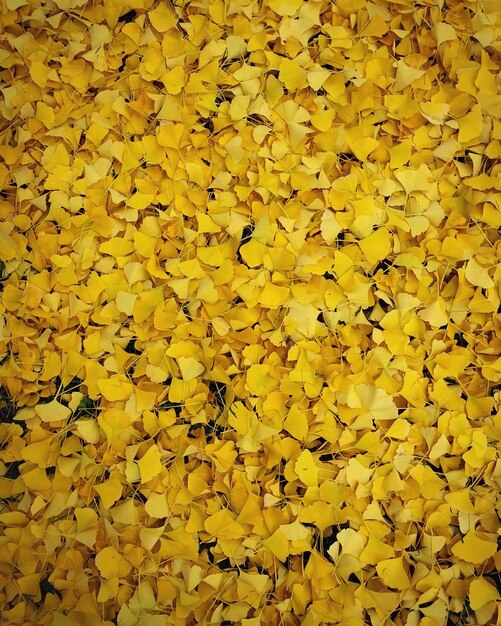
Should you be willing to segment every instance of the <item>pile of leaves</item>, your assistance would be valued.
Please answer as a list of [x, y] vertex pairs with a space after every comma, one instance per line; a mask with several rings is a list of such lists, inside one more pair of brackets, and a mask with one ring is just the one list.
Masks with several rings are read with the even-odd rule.
[[0, 18], [0, 615], [5, 626], [183, 626], [236, 625], [449, 626], [500, 624], [499, 568], [501, 327], [500, 323], [501, 129], [501, 5], [498, 0], [64, 0], [2, 0]]

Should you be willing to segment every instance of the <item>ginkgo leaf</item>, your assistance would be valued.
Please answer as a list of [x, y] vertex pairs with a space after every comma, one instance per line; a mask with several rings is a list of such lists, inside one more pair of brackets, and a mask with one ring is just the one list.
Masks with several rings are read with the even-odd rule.
[[191, 380], [199, 376], [205, 369], [204, 365], [192, 357], [185, 357], [181, 356], [177, 359], [183, 380]]
[[152, 517], [157, 518], [163, 518], [169, 516], [170, 510], [165, 495], [163, 494], [153, 493], [148, 499], [145, 505], [145, 509], [148, 514]]
[[456, 31], [452, 25], [445, 22], [436, 22], [433, 29], [434, 35], [437, 41], [437, 46], [445, 42], [450, 41], [457, 39]]
[[275, 309], [281, 306], [286, 302], [289, 295], [289, 288], [284, 286], [274, 285], [268, 282], [259, 296], [259, 303], [266, 308]]
[[387, 257], [391, 249], [392, 244], [392, 240], [391, 236], [386, 229], [381, 228], [375, 231], [370, 235], [359, 242], [359, 245], [364, 255], [371, 264], [374, 264]]
[[367, 412], [373, 419], [382, 420], [394, 420], [398, 418], [398, 410], [392, 397], [383, 389], [373, 386], [365, 384], [360, 384], [351, 388], [346, 397], [346, 403], [352, 408], [360, 408]]
[[294, 467], [295, 470], [302, 482], [308, 486], [315, 487], [318, 485], [318, 481], [319, 469], [315, 462], [315, 459], [309, 450], [303, 450], [297, 460]]
[[461, 540], [454, 544], [451, 550], [453, 554], [462, 560], [471, 563], [481, 563], [496, 553], [497, 549], [497, 545], [495, 541], [491, 541], [485, 540], [478, 536], [472, 528]]
[[356, 624], [406, 622], [431, 626], [464, 620], [484, 625], [496, 621], [499, 598], [493, 573], [500, 567], [496, 530], [501, 465], [498, 461], [500, 350], [497, 313], [499, 309], [501, 102], [498, 0], [477, 3], [265, 0], [140, 3], [6, 0], [2, 13], [0, 122], [0, 523], [2, 527], [2, 624], [158, 626], [196, 624]]
[[123, 492], [123, 487], [121, 482], [116, 478], [110, 478], [110, 479], [100, 484], [94, 486], [95, 491], [98, 493], [103, 503], [106, 508], [110, 508], [117, 500], [119, 500]]
[[229, 539], [234, 539], [242, 537], [245, 533], [244, 527], [235, 520], [233, 515], [226, 509], [222, 509], [205, 520], [204, 526], [205, 530], [213, 536]]
[[403, 565], [403, 561], [402, 556], [398, 558], [393, 558], [380, 561], [377, 563], [376, 570], [379, 576], [388, 587], [402, 590], [410, 587], [410, 581], [407, 573]]
[[279, 80], [281, 80], [289, 91], [294, 91], [306, 84], [307, 73], [299, 64], [288, 59], [284, 59], [280, 65]]
[[474, 578], [470, 585], [469, 594], [470, 605], [472, 610], [476, 611], [484, 606], [489, 602], [500, 599], [500, 594], [494, 585], [487, 579], [482, 577], [483, 578]]
[[106, 579], [119, 578], [128, 575], [132, 568], [132, 565], [127, 561], [122, 556], [114, 547], [108, 546], [98, 552], [95, 558], [97, 567], [101, 575]]
[[466, 264], [465, 273], [466, 279], [473, 285], [484, 288], [490, 288], [494, 286], [494, 282], [488, 273], [487, 269], [476, 262], [475, 258], [470, 258]]
[[331, 244], [335, 241], [342, 229], [333, 212], [327, 210], [322, 214], [321, 225], [321, 232], [324, 239], [326, 243]]
[[384, 563], [386, 560], [393, 559], [394, 555], [394, 551], [392, 547], [383, 542], [371, 534], [365, 547], [360, 554], [360, 560], [367, 563], [373, 564]]
[[97, 423], [93, 420], [79, 420], [76, 424], [77, 429], [78, 433], [86, 442], [95, 444], [99, 442], [101, 435]]
[[279, 528], [268, 538], [263, 540], [262, 545], [273, 554], [281, 561], [285, 561], [289, 553], [290, 548], [289, 543]]
[[414, 68], [406, 64], [404, 60], [400, 60], [396, 62], [397, 68], [395, 81], [393, 87], [394, 91], [401, 91], [410, 85], [415, 81], [423, 76], [426, 70], [418, 69]]
[[294, 437], [301, 440], [305, 438], [308, 432], [308, 421], [303, 411], [295, 404], [290, 410], [284, 422], [284, 428]]
[[295, 14], [297, 10], [301, 7], [302, 3], [298, 0], [270, 0], [269, 5], [277, 14], [284, 16], [291, 16]]
[[482, 130], [483, 124], [483, 118], [481, 105], [476, 104], [471, 110], [471, 111], [458, 120], [459, 126], [458, 141], [461, 143], [466, 143], [471, 141], [479, 136]]
[[51, 402], [44, 404], [38, 404], [35, 408], [35, 410], [43, 422], [54, 422], [66, 420], [69, 418], [72, 412], [69, 408], [63, 405], [56, 400], [52, 400]]
[[141, 482], [145, 483], [157, 476], [162, 470], [161, 453], [156, 445], [151, 445], [146, 452], [137, 462], [140, 472], [141, 478]]

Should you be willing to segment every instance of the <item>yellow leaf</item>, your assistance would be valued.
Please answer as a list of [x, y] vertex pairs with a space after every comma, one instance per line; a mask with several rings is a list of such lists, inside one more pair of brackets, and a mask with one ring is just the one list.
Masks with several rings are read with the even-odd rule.
[[47, 66], [37, 61], [33, 61], [30, 67], [30, 74], [33, 80], [36, 84], [42, 88], [46, 86], [51, 69]]
[[481, 539], [472, 528], [464, 537], [463, 539], [454, 544], [451, 550], [454, 555], [466, 562], [480, 564], [495, 554], [497, 550], [497, 545], [496, 541], [490, 541]]
[[324, 240], [327, 244], [333, 244], [336, 240], [338, 236], [342, 229], [333, 212], [329, 210], [323, 212], [321, 220], [321, 233]]
[[204, 365], [192, 357], [186, 357], [180, 356], [177, 360], [179, 367], [181, 371], [181, 375], [183, 380], [191, 380], [196, 378], [203, 373], [205, 369]]
[[234, 514], [226, 509], [222, 509], [205, 520], [204, 527], [206, 531], [212, 536], [217, 538], [232, 539], [242, 538], [245, 534], [243, 526], [236, 521]]
[[440, 125], [444, 123], [445, 119], [449, 112], [450, 107], [447, 103], [433, 102], [424, 102], [420, 104], [421, 111], [424, 117], [433, 124]]
[[268, 282], [265, 286], [260, 295], [258, 301], [263, 307], [271, 309], [276, 309], [285, 304], [289, 296], [289, 288], [285, 286], [279, 286]]
[[280, 530], [286, 539], [290, 541], [300, 541], [305, 539], [310, 536], [310, 532], [308, 528], [300, 523], [298, 520], [296, 520], [290, 524], [282, 525], [280, 526]]
[[411, 157], [411, 153], [412, 143], [410, 139], [405, 139], [405, 140], [391, 147], [389, 151], [390, 155], [390, 166], [392, 170], [397, 170], [407, 163]]
[[403, 561], [402, 556], [398, 558], [394, 558], [386, 559], [377, 563], [376, 569], [379, 577], [381, 578], [385, 585], [391, 588], [402, 590], [410, 588], [410, 581], [407, 573], [403, 565]]
[[425, 191], [429, 189], [429, 169], [422, 164], [417, 170], [411, 169], [402, 170], [395, 172], [395, 175], [404, 188], [406, 193], [409, 194], [415, 191]]
[[484, 606], [491, 601], [500, 599], [500, 595], [497, 589], [485, 578], [481, 577], [479, 578], [475, 578], [471, 583], [469, 591], [469, 598], [471, 610], [476, 611]]
[[162, 470], [161, 454], [156, 444], [152, 444], [144, 455], [137, 462], [140, 472], [142, 483], [146, 483], [159, 474]]
[[98, 387], [102, 394], [106, 399], [111, 401], [124, 400], [129, 398], [133, 391], [133, 386], [123, 374], [110, 377], [109, 379], [102, 379], [97, 382]]
[[53, 128], [55, 123], [55, 114], [52, 108], [43, 102], [39, 100], [36, 104], [36, 117], [43, 123], [45, 127], [49, 130]]
[[105, 579], [120, 578], [128, 575], [132, 569], [132, 565], [122, 557], [118, 551], [114, 547], [108, 546], [98, 552], [95, 558], [96, 565], [100, 573]]
[[307, 76], [308, 83], [313, 90], [318, 91], [329, 77], [332, 73], [327, 69], [320, 67], [322, 66], [317, 66], [313, 69], [308, 71]]
[[374, 265], [388, 256], [392, 248], [392, 237], [386, 228], [380, 228], [372, 233], [367, 237], [359, 241], [358, 243], [364, 255], [370, 264]]
[[458, 140], [461, 144], [469, 143], [480, 136], [483, 126], [483, 118], [481, 105], [477, 104], [472, 107], [472, 110], [458, 120], [459, 127]]
[[80, 542], [92, 549], [96, 541], [98, 529], [98, 518], [97, 513], [92, 509], [87, 507], [85, 508], [80, 508], [76, 509], [75, 514], [77, 521], [77, 531], [74, 537]]
[[273, 11], [282, 16], [291, 16], [295, 14], [303, 4], [302, 0], [270, 0], [268, 4]]
[[394, 551], [392, 547], [386, 544], [374, 535], [372, 533], [369, 537], [368, 542], [359, 557], [362, 562], [375, 565], [379, 562], [394, 558]]
[[261, 243], [254, 239], [252, 239], [241, 246], [240, 251], [242, 258], [248, 266], [253, 268], [263, 264], [264, 255], [267, 253], [267, 248]]
[[434, 303], [418, 313], [419, 317], [430, 324], [434, 328], [439, 328], [448, 324], [449, 319], [445, 311], [445, 307], [442, 300], [440, 298], [434, 302]]
[[[182, 65], [178, 65], [166, 73], [162, 76], [162, 80], [168, 93], [172, 95], [178, 95], [183, 89], [185, 85], [186, 81], [186, 76], [184, 68]], [[160, 25], [160, 20], [157, 20], [157, 24]], [[166, 19], [164, 23], [168, 22]], [[150, 14], [150, 20], [151, 18], [151, 12]]]
[[390, 427], [386, 433], [387, 437], [404, 441], [407, 437], [411, 428], [411, 424], [407, 421], [399, 417]]
[[285, 537], [279, 528], [268, 538], [262, 541], [262, 545], [273, 554], [281, 561], [285, 561], [290, 552], [289, 541]]
[[298, 405], [294, 404], [289, 411], [284, 422], [284, 428], [294, 437], [300, 440], [304, 440], [308, 432], [309, 425], [304, 411], [302, 411]]
[[130, 425], [130, 421], [126, 412], [118, 409], [109, 409], [99, 413], [98, 420], [99, 425], [105, 434], [109, 445], [126, 430]]
[[[279, 80], [285, 84], [286, 88], [290, 91], [294, 91], [306, 85], [307, 71], [296, 62], [285, 58], [280, 65]], [[290, 122], [294, 120], [286, 120]]]
[[357, 532], [350, 528], [343, 529], [337, 533], [337, 539], [341, 545], [343, 553], [351, 555], [358, 558], [364, 549], [365, 543], [364, 538]]
[[161, 518], [168, 517], [170, 513], [170, 510], [167, 501], [166, 494], [153, 493], [149, 496], [145, 505], [145, 509], [148, 515], [157, 519]]
[[401, 91], [410, 85], [416, 80], [422, 77], [425, 73], [425, 71], [420, 69], [416, 69], [407, 65], [401, 58], [397, 63], [397, 69], [395, 81], [393, 85], [393, 90], [397, 92], [397, 91]]
[[100, 497], [105, 508], [110, 508], [113, 504], [119, 500], [122, 495], [123, 489], [121, 482], [116, 478], [110, 478], [102, 483], [94, 485], [94, 488]]
[[230, 117], [233, 121], [237, 121], [245, 118], [248, 114], [248, 110], [251, 100], [249, 95], [240, 95], [234, 97], [230, 105], [229, 113]]
[[19, 8], [21, 7], [29, 4], [29, 0], [6, 0], [6, 4], [7, 8], [11, 11], [15, 11]]
[[356, 139], [350, 142], [349, 145], [352, 151], [356, 158], [363, 162], [367, 160], [368, 155], [378, 147], [379, 143], [376, 139], [368, 137], [369, 138], [362, 138]]
[[118, 310], [128, 316], [132, 316], [134, 304], [137, 298], [137, 294], [135, 294], [123, 291], [118, 291], [116, 298], [116, 302]]
[[131, 253], [134, 249], [134, 245], [132, 241], [128, 241], [121, 238], [116, 237], [109, 240], [101, 244], [99, 248], [100, 252], [116, 257], [124, 256]]
[[494, 287], [494, 281], [490, 276], [487, 269], [478, 264], [474, 258], [470, 258], [466, 264], [465, 273], [466, 278], [472, 285], [484, 288], [489, 288]]
[[163, 33], [174, 27], [177, 23], [177, 19], [176, 17], [170, 8], [168, 2], [162, 2], [155, 10], [148, 13], [148, 17], [153, 27], [158, 31]]
[[127, 206], [139, 210], [143, 210], [150, 206], [155, 198], [155, 194], [148, 194], [137, 192], [129, 197], [126, 201]]
[[309, 450], [305, 449], [300, 454], [295, 464], [294, 469], [303, 483], [309, 487], [317, 487], [318, 483], [319, 467], [316, 465], [315, 460], [312, 454]]
[[35, 573], [17, 577], [16, 584], [23, 595], [28, 595], [37, 596], [40, 591], [40, 584], [41, 574]]
[[84, 420], [79, 420], [75, 422], [78, 433], [83, 440], [89, 443], [97, 444], [100, 440], [101, 436], [98, 425], [94, 419], [86, 419]]
[[71, 414], [71, 409], [61, 404], [55, 399], [50, 402], [45, 404], [39, 404], [35, 406], [35, 411], [43, 422], [53, 422], [67, 420]]
[[450, 24], [443, 22], [436, 22], [433, 27], [433, 32], [437, 42], [437, 46], [438, 46], [445, 42], [450, 41], [454, 41], [457, 37], [454, 27]]

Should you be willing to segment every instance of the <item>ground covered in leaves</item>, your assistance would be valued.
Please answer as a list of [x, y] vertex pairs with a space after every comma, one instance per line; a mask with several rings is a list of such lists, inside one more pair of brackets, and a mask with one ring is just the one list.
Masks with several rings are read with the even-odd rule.
[[501, 3], [497, 0], [176, 0], [2, 0], [0, 11], [0, 527], [0, 609], [2, 625], [78, 626], [297, 625], [446, 626], [500, 624], [498, 536], [501, 486], [499, 388], [501, 381], [500, 335], [501, 117]]

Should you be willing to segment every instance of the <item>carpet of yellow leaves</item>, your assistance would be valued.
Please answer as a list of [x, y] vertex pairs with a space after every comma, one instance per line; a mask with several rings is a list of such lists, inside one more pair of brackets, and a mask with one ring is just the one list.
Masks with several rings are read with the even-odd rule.
[[499, 312], [501, 289], [501, 1], [487, 0], [1, 0], [0, 17], [0, 622], [6, 626], [322, 626], [445, 626], [501, 624], [499, 531], [501, 338]]

